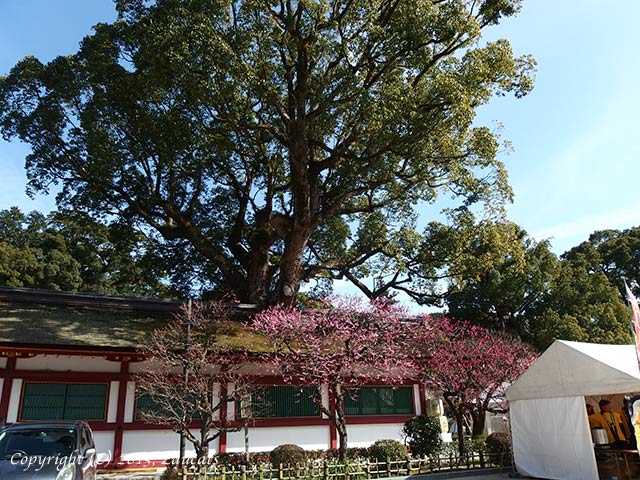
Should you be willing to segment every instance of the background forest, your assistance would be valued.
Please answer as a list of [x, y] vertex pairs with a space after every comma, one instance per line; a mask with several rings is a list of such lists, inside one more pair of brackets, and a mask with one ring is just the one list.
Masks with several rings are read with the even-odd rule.
[[[537, 242], [512, 223], [499, 226], [512, 229], [518, 241], [511, 243], [512, 249], [468, 278], [437, 284], [432, 295], [422, 297], [425, 305], [441, 308], [448, 316], [500, 331], [512, 332], [541, 350], [557, 339], [611, 343], [630, 342], [629, 313], [623, 298], [623, 279], [637, 279], [640, 253], [640, 228], [594, 232], [588, 240], [558, 256], [550, 250], [547, 242]], [[47, 215], [34, 211], [27, 214], [14, 207], [0, 212], [0, 286], [37, 288], [105, 294], [134, 295], [169, 298], [184, 298], [195, 293], [204, 298], [216, 298], [216, 290], [206, 290], [206, 269], [197, 262], [184, 259], [182, 250], [164, 244], [117, 222], [99, 223], [80, 213], [54, 212]], [[483, 238], [479, 237], [466, 253], [468, 259], [483, 255]], [[301, 302], [312, 301], [313, 291], [301, 295]], [[200, 292], [192, 291], [196, 279], [201, 279]], [[637, 294], [639, 285], [632, 281], [632, 287]]]

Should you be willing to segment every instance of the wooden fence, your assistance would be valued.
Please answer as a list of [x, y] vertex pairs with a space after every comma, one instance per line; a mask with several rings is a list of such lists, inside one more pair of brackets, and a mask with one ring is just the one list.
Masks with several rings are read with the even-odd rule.
[[171, 478], [178, 480], [370, 480], [383, 478], [457, 470], [465, 470], [477, 468], [485, 468], [510, 464], [510, 459], [500, 458], [489, 458], [486, 454], [479, 452], [460, 457], [453, 454], [438, 457], [397, 461], [373, 462], [369, 460], [355, 460], [342, 464], [327, 460], [321, 461], [310, 461], [306, 463], [297, 465], [282, 465], [274, 466], [267, 464], [226, 466], [222, 465], [209, 465], [205, 467], [195, 468], [184, 467], [181, 471], [176, 471]]

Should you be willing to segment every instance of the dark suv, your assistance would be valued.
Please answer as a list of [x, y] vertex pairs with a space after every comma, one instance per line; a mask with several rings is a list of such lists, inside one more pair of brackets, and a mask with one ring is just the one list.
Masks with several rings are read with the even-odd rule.
[[88, 423], [81, 421], [71, 422], [19, 423], [3, 428], [0, 432], [0, 480], [32, 479], [63, 480], [95, 480], [97, 471], [97, 456], [92, 433]]

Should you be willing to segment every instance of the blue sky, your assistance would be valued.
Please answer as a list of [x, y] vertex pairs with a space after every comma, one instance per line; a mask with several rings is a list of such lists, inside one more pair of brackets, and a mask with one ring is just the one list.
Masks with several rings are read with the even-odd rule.
[[[636, 140], [637, 114], [640, 110], [640, 95], [638, 91], [640, 30], [635, 24], [640, 16], [640, 1], [620, 0], [608, 3], [592, 0], [525, 0], [521, 14], [489, 32], [490, 38], [507, 37], [517, 54], [532, 53], [539, 64], [535, 91], [521, 101], [511, 97], [497, 98], [481, 110], [478, 119], [482, 123], [500, 122], [504, 124], [503, 137], [512, 142], [514, 151], [502, 157], [508, 168], [516, 200], [509, 208], [510, 218], [538, 239], [551, 238], [553, 250], [560, 253], [586, 239], [593, 230], [608, 228], [626, 228], [640, 225], [640, 200], [635, 173], [640, 153], [640, 146]], [[45, 61], [77, 50], [78, 43], [95, 23], [114, 20], [115, 12], [111, 0], [0, 0], [0, 74], [6, 73], [22, 57], [32, 54]], [[29, 148], [16, 142], [8, 143], [0, 140], [0, 163], [3, 172], [0, 191], [0, 210], [15, 205], [27, 211], [37, 209], [47, 212], [53, 208], [53, 198], [44, 196], [31, 200], [25, 194], [24, 158]]]

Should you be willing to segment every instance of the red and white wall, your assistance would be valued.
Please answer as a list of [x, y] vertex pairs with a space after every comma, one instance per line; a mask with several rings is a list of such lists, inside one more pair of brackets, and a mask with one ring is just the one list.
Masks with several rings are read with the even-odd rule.
[[[170, 430], [136, 420], [135, 415], [136, 393], [134, 375], [141, 367], [141, 359], [133, 352], [25, 349], [0, 347], [0, 416], [7, 424], [20, 421], [25, 382], [68, 383], [103, 383], [108, 385], [103, 420], [89, 422], [94, 432], [98, 452], [110, 468], [141, 467], [158, 464], [169, 458], [177, 458], [179, 454], [179, 436]], [[267, 418], [256, 420], [249, 430], [250, 451], [268, 451], [281, 444], [294, 443], [306, 449], [325, 449], [338, 447], [335, 427], [318, 413], [318, 417]], [[368, 446], [377, 439], [390, 438], [401, 440], [401, 425], [413, 415], [385, 415], [365, 416], [348, 417], [349, 447]], [[244, 452], [244, 432], [221, 433], [217, 443], [211, 445], [210, 452]], [[425, 389], [413, 384], [413, 404], [414, 414], [426, 412]], [[234, 419], [235, 409], [232, 405], [224, 414], [230, 419]], [[279, 380], [274, 377], [265, 377], [265, 381], [273, 383]], [[323, 401], [331, 405], [325, 388]], [[194, 456], [187, 441], [187, 456]]]

